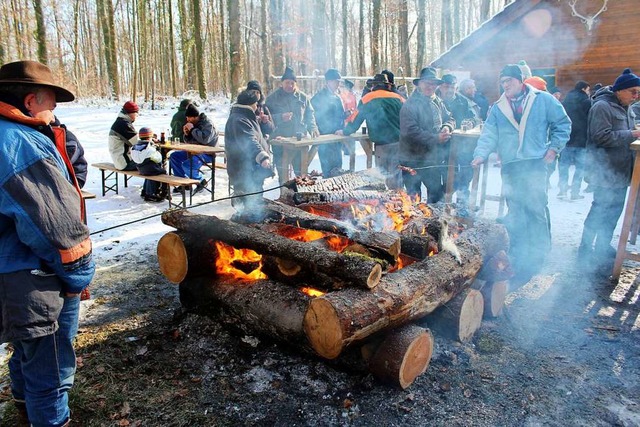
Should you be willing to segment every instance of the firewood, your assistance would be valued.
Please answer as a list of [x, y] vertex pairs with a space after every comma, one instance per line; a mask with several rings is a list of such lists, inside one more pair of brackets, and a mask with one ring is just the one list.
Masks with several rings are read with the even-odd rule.
[[368, 293], [359, 289], [345, 289], [327, 294], [310, 302], [304, 321], [305, 332], [312, 346], [320, 356], [330, 359], [336, 358], [346, 346], [361, 341], [375, 333], [388, 328], [393, 328], [431, 313], [437, 308], [471, 285], [482, 265], [484, 259], [503, 249], [508, 241], [504, 227], [478, 222], [474, 228], [465, 231], [458, 239], [456, 243], [460, 253], [461, 266], [450, 253], [445, 253], [430, 257], [395, 272], [385, 275], [378, 286]]
[[180, 284], [180, 295], [181, 303], [188, 309], [198, 308], [205, 311], [208, 305], [225, 311], [221, 318], [228, 324], [241, 328], [245, 333], [269, 337], [278, 341], [291, 344], [300, 349], [310, 353], [302, 327], [303, 316], [311, 297], [303, 292], [298, 288], [287, 286], [271, 280], [259, 280], [251, 282], [239, 283], [235, 281], [222, 281], [207, 277], [189, 277]]
[[392, 264], [396, 262], [400, 249], [400, 238], [398, 233], [390, 231], [386, 232], [380, 232], [361, 230], [345, 222], [305, 212], [300, 209], [277, 202], [265, 199], [259, 212], [243, 213], [237, 213], [230, 220], [240, 223], [252, 223], [269, 221], [280, 222], [308, 229], [326, 231], [346, 236], [351, 240], [375, 251], [375, 257], [387, 260]]
[[438, 241], [428, 234], [424, 235], [403, 235], [401, 237], [401, 252], [418, 259], [423, 259], [431, 255], [438, 254]]
[[210, 274], [215, 276], [215, 248], [212, 241], [207, 239], [203, 239], [196, 235], [179, 231], [166, 233], [159, 241], [157, 247], [157, 252], [159, 267], [164, 276], [171, 282], [177, 284], [184, 280], [188, 276], [194, 276]]
[[452, 339], [462, 342], [466, 342], [470, 340], [480, 326], [483, 317], [484, 307], [484, 300], [481, 292], [472, 288], [468, 288], [461, 292], [425, 319], [427, 323], [438, 335], [446, 336]]
[[494, 318], [501, 315], [505, 304], [506, 296], [508, 294], [509, 284], [509, 280], [499, 280], [501, 281], [487, 282], [480, 290], [484, 298], [484, 318]]
[[407, 324], [389, 332], [378, 345], [365, 345], [362, 350], [363, 356], [368, 362], [371, 373], [382, 381], [395, 385], [405, 389], [411, 385], [417, 377], [427, 370], [433, 352], [434, 344], [433, 336], [429, 330], [413, 324]]
[[480, 279], [493, 282], [496, 281], [504, 281], [509, 279], [514, 275], [509, 257], [504, 249], [498, 252], [486, 262], [479, 274]]
[[272, 255], [285, 259], [289, 259], [299, 264], [305, 264], [313, 271], [317, 271], [330, 276], [338, 277], [355, 285], [369, 289], [374, 288], [380, 281], [382, 274], [382, 267], [380, 263], [370, 258], [365, 257], [359, 254], [341, 254], [302, 242], [297, 242], [281, 236], [212, 216], [200, 215], [181, 210], [165, 211], [162, 216], [163, 223], [206, 239], [218, 240], [239, 249], [251, 249], [262, 255]]

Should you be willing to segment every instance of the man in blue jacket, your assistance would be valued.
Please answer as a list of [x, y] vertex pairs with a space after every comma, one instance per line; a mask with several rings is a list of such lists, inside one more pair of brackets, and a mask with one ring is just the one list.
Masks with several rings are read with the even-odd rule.
[[500, 73], [500, 84], [505, 92], [492, 107], [474, 152], [473, 166], [477, 166], [486, 161], [491, 152], [497, 151], [502, 161], [501, 173], [505, 195], [509, 208], [508, 219], [505, 223], [510, 237], [510, 253], [516, 275], [515, 281], [526, 281], [539, 270], [551, 245], [550, 224], [546, 187], [547, 179], [546, 165], [553, 162], [568, 141], [571, 129], [571, 122], [560, 102], [551, 95], [523, 83], [522, 73], [518, 65], [506, 65]]
[[34, 426], [65, 426], [69, 424], [68, 391], [72, 387], [75, 370], [75, 357], [73, 342], [78, 326], [80, 293], [91, 281], [95, 271], [88, 229], [83, 221], [81, 193], [65, 148], [65, 133], [63, 128], [50, 125], [55, 121], [53, 113], [56, 103], [74, 101], [74, 94], [54, 84], [51, 69], [35, 61], [20, 61], [3, 65], [0, 69], [0, 155], [0, 324], [1, 342], [11, 342], [14, 350], [8, 365], [11, 381], [11, 390], [23, 422], [29, 422]]

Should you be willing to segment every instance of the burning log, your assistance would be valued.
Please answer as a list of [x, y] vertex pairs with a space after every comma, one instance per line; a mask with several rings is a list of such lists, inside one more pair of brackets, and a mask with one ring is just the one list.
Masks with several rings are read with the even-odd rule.
[[369, 368], [372, 374], [383, 381], [405, 389], [414, 382], [416, 378], [427, 370], [433, 352], [434, 342], [433, 336], [429, 330], [413, 324], [406, 324], [390, 332], [381, 343], [367, 344], [362, 348], [363, 359], [368, 360]]
[[166, 233], [159, 241], [157, 248], [158, 263], [161, 271], [168, 280], [176, 284], [182, 282], [187, 276], [211, 275], [211, 277], [215, 276], [215, 248], [213, 242], [207, 239], [203, 239], [194, 234], [178, 231]]
[[344, 222], [308, 213], [296, 208], [277, 202], [265, 199], [258, 219], [255, 212], [244, 214], [237, 214], [233, 216], [232, 221], [242, 223], [252, 223], [266, 221], [280, 222], [308, 229], [325, 231], [346, 236], [353, 241], [359, 243], [373, 251], [376, 257], [386, 260], [393, 264], [397, 259], [400, 252], [400, 239], [397, 233], [391, 232], [362, 231]]
[[481, 325], [484, 309], [484, 300], [481, 291], [469, 288], [464, 290], [438, 309], [427, 318], [427, 322], [436, 332], [462, 342], [466, 342], [470, 340]]
[[311, 297], [299, 289], [283, 285], [271, 280], [262, 280], [240, 283], [235, 280], [222, 281], [207, 277], [190, 277], [184, 282], [180, 284], [180, 296], [181, 302], [186, 308], [190, 309], [208, 304], [223, 308], [225, 312], [224, 317], [225, 322], [241, 327], [246, 333], [267, 336], [285, 343], [289, 343], [303, 350], [308, 349], [305, 344], [306, 340], [302, 327], [303, 317]]
[[317, 271], [333, 277], [338, 277], [357, 286], [369, 289], [374, 288], [380, 281], [382, 274], [382, 267], [380, 263], [361, 255], [348, 253], [341, 254], [306, 243], [294, 241], [284, 237], [212, 216], [198, 215], [181, 210], [165, 211], [162, 216], [163, 223], [208, 240], [210, 239], [220, 241], [239, 249], [242, 248], [251, 249], [263, 255], [271, 255], [306, 265], [313, 271]]
[[479, 275], [480, 279], [488, 281], [504, 281], [510, 279], [514, 274], [512, 269], [510, 260], [505, 250], [501, 250], [494, 255], [490, 260], [486, 262]]
[[350, 191], [312, 193], [298, 192], [293, 195], [293, 200], [296, 205], [304, 204], [321, 203], [346, 202], [356, 200], [377, 200], [385, 197], [385, 194], [394, 194], [390, 192], [386, 193], [374, 190], [348, 190]]
[[426, 235], [401, 235], [401, 249], [402, 253], [418, 259], [423, 259], [427, 257], [439, 253], [438, 241], [428, 234]]
[[345, 347], [362, 340], [381, 330], [398, 326], [431, 313], [437, 308], [471, 285], [482, 265], [484, 259], [504, 248], [508, 241], [504, 227], [477, 222], [474, 228], [464, 232], [457, 241], [461, 264], [452, 256], [446, 253], [427, 258], [395, 272], [387, 274], [376, 288], [368, 293], [357, 289], [346, 289], [330, 293], [315, 299], [311, 302], [304, 319], [304, 330], [312, 347], [320, 356], [330, 359], [337, 358]]

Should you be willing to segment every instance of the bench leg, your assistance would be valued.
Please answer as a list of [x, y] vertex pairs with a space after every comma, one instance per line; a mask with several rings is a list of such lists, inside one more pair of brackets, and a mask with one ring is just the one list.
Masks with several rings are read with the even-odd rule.
[[[113, 191], [118, 195], [118, 172], [108, 171], [101, 169], [102, 187], [102, 196], [104, 197], [108, 191]], [[108, 186], [107, 181], [111, 180], [113, 178], [114, 182]]]

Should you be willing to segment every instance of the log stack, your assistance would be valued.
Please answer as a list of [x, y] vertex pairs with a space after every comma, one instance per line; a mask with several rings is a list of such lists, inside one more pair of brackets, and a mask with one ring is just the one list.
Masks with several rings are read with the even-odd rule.
[[[455, 338], [463, 341], [471, 339], [486, 309], [483, 301], [491, 286], [483, 290], [471, 286], [480, 276], [485, 284], [504, 283], [508, 274], [508, 258], [499, 252], [508, 249], [508, 237], [501, 225], [477, 222], [454, 238], [443, 222], [433, 218], [412, 221], [411, 227], [401, 231], [370, 231], [361, 229], [352, 223], [319, 216], [275, 202], [265, 201], [264, 209], [257, 216], [263, 220], [258, 224], [251, 224], [248, 218], [238, 214], [230, 220], [180, 211], [168, 211], [163, 214], [163, 222], [178, 229], [162, 237], [158, 244], [158, 257], [161, 270], [170, 281], [180, 284], [181, 301], [187, 308], [209, 304], [224, 308], [224, 312], [249, 332], [273, 338], [309, 353], [340, 361], [346, 349], [361, 347], [363, 359], [378, 378], [406, 389], [428, 367], [433, 347], [433, 337], [430, 330], [414, 325], [414, 321], [445, 307], [448, 318], [433, 323], [439, 329], [445, 324]], [[249, 250], [259, 254], [260, 261], [233, 261], [237, 269], [255, 276], [230, 276], [219, 269], [218, 262], [222, 257], [217, 248], [220, 242], [239, 250]], [[321, 232], [321, 238], [311, 242], [294, 240], [295, 227]], [[329, 240], [341, 239], [341, 250], [330, 249]], [[489, 312], [498, 315], [499, 304], [497, 296]], [[404, 254], [404, 246], [412, 254]]]

